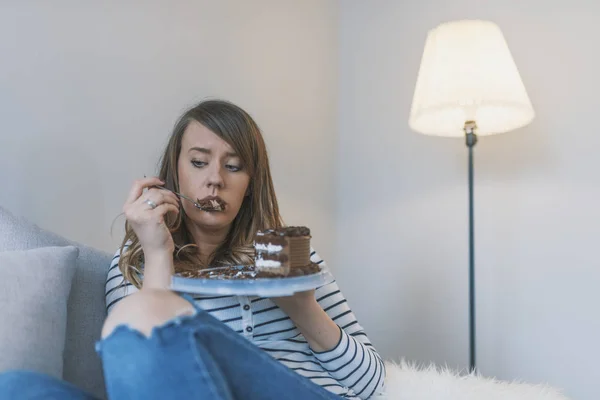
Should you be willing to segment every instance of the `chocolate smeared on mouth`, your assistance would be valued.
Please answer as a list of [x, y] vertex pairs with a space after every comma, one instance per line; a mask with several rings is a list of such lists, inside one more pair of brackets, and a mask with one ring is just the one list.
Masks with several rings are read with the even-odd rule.
[[223, 210], [225, 206], [224, 202], [220, 199], [216, 198], [217, 199], [205, 199], [203, 200], [197, 199], [197, 203], [200, 207], [202, 209], [206, 211], [221, 211]]

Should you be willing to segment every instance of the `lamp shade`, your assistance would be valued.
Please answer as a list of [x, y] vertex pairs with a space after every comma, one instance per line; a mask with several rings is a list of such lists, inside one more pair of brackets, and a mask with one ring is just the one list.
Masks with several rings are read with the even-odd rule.
[[427, 135], [464, 137], [463, 127], [466, 121], [471, 120], [477, 122], [477, 135], [488, 135], [510, 131], [526, 125], [531, 122], [535, 114], [531, 103], [507, 44], [501, 31], [497, 25], [489, 21], [473, 20], [463, 20], [443, 23], [430, 31], [427, 36], [419, 70], [408, 124], [413, 130]]

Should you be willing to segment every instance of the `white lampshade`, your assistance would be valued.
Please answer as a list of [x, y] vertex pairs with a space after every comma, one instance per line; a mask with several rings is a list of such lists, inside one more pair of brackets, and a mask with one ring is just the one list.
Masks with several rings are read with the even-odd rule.
[[464, 20], [444, 23], [429, 32], [426, 41], [416, 84], [409, 120], [409, 126], [416, 131], [424, 134], [440, 136], [457, 136], [464, 137], [463, 124], [468, 120], [473, 120], [477, 123], [477, 135], [487, 135], [506, 132], [526, 125], [531, 122], [535, 114], [529, 98], [504, 37], [497, 25], [489, 21], [471, 20]]

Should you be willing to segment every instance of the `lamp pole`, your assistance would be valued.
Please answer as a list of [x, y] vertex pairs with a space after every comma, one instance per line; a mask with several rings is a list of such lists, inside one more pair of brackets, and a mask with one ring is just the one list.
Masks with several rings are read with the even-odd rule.
[[468, 178], [469, 200], [469, 358], [470, 372], [474, 372], [476, 365], [476, 353], [475, 349], [476, 341], [475, 333], [476, 329], [475, 320], [475, 280], [474, 257], [474, 182], [473, 175], [473, 148], [477, 142], [477, 137], [475, 133], [476, 125], [475, 121], [466, 121], [464, 127], [466, 139], [466, 144], [468, 148]]

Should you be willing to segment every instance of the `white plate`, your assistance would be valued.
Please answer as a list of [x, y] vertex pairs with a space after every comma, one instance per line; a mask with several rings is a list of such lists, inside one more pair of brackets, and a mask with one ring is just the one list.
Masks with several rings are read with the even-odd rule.
[[326, 268], [322, 268], [320, 272], [311, 275], [283, 278], [230, 279], [185, 278], [178, 276], [173, 276], [172, 279], [171, 289], [178, 292], [211, 295], [237, 295], [267, 297], [276, 297], [293, 295], [295, 293], [314, 289], [327, 284], [333, 282], [334, 278]]

